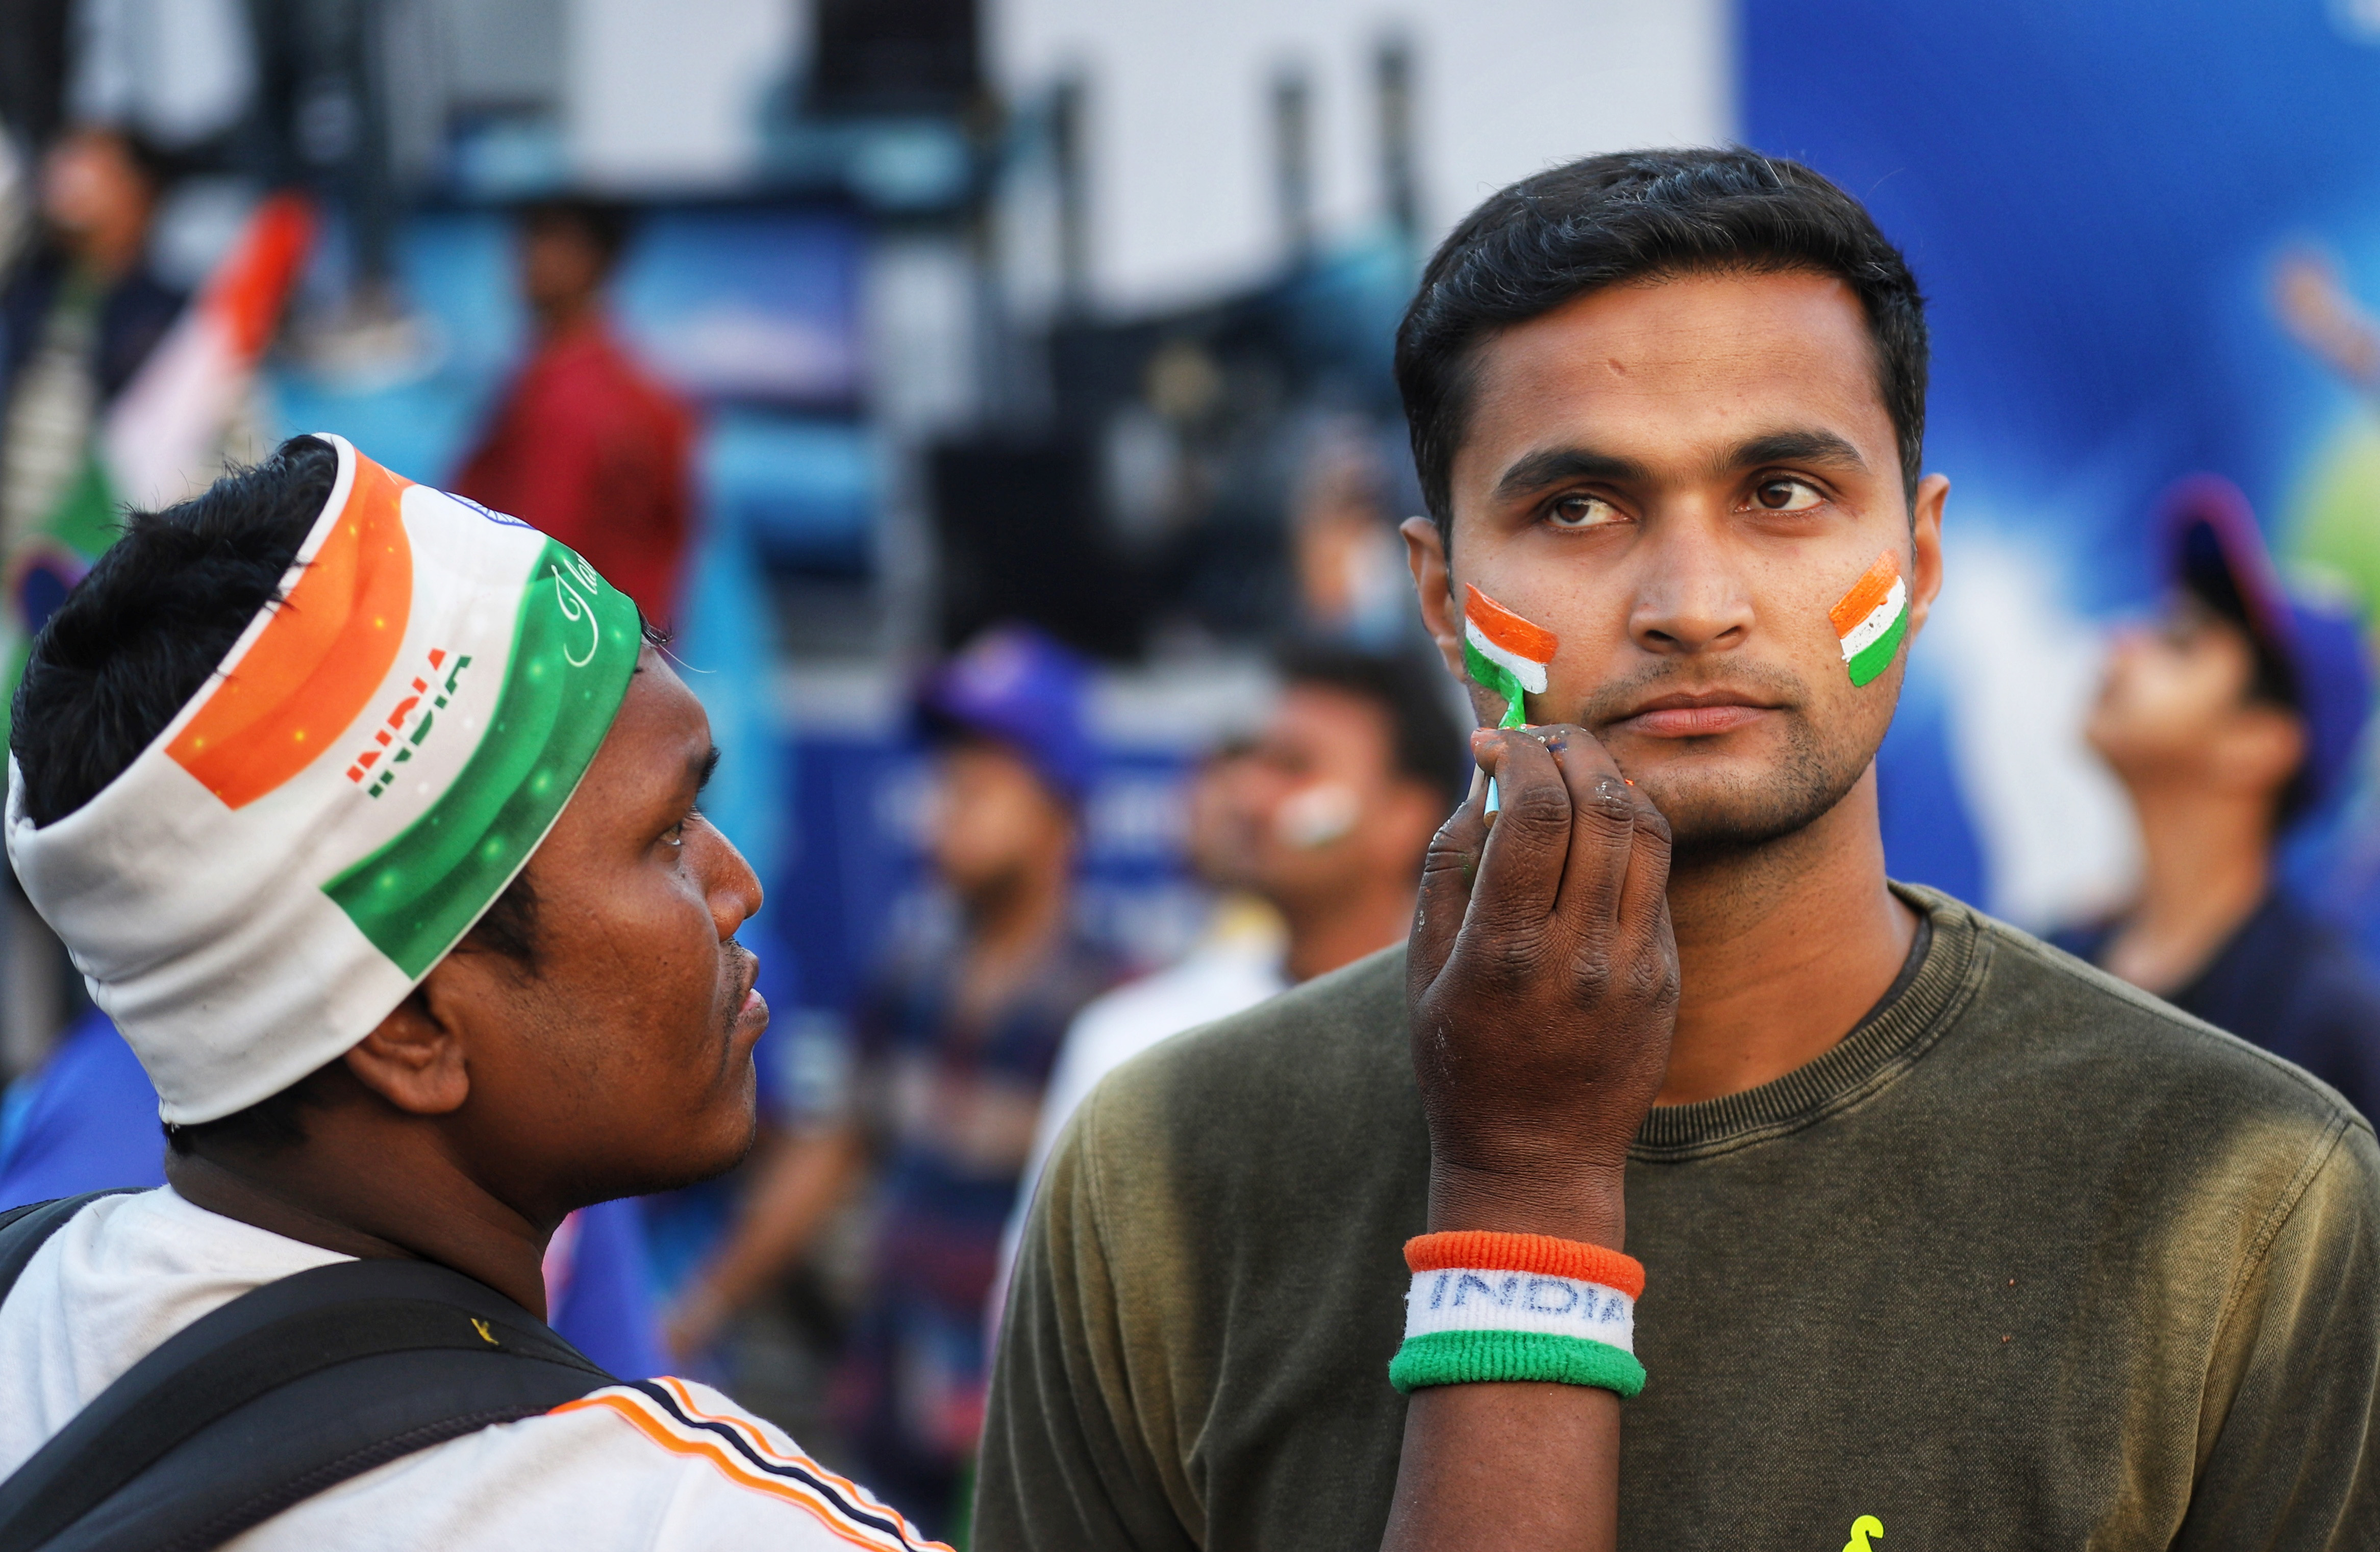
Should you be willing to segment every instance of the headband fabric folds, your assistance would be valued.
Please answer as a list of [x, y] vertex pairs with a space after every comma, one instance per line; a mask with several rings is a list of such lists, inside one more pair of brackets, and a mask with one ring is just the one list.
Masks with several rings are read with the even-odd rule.
[[38, 829], [23, 814], [21, 776], [10, 759], [6, 846], [31, 903], [67, 944], [98, 1006], [115, 1020], [156, 1085], [164, 1122], [189, 1125], [224, 1117], [272, 1095], [349, 1049], [401, 1002], [507, 887], [553, 824], [590, 764], [625, 694], [641, 649], [637, 606], [571, 551], [514, 519], [393, 475], [336, 437], [323, 437], [338, 451], [338, 480], [281, 586], [284, 601], [259, 613], [206, 685], [133, 763], [82, 808]]

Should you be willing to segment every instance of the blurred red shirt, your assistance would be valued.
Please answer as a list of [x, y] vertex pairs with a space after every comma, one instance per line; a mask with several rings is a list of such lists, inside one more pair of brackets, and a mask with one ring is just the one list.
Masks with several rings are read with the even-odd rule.
[[602, 576], [630, 595], [651, 622], [666, 624], [674, 615], [690, 529], [692, 415], [678, 399], [644, 371], [600, 322], [590, 322], [544, 343], [508, 386], [485, 435], [455, 478], [455, 491], [492, 509], [519, 518], [580, 553]]

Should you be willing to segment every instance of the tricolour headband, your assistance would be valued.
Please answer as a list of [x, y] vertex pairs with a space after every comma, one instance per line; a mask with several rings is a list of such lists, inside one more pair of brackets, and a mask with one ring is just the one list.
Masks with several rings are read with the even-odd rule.
[[97, 1004], [116, 1022], [160, 1092], [162, 1119], [185, 1125], [221, 1118], [269, 1096], [347, 1050], [401, 1002], [517, 875], [584, 776], [627, 689], [642, 640], [637, 606], [572, 552], [516, 520], [393, 475], [334, 436], [338, 479], [282, 585], [285, 601], [259, 612], [208, 684], [126, 770], [81, 808], [41, 828], [23, 816], [21, 778], [11, 758], [6, 827], [6, 850], [32, 903], [66, 942]]

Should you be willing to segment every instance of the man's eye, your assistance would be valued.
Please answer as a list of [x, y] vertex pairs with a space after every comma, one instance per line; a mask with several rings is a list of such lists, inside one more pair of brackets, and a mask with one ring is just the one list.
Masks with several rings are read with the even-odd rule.
[[1755, 503], [1764, 511], [1792, 512], [1805, 510], [1818, 504], [1824, 498], [1816, 489], [1803, 480], [1793, 479], [1776, 479], [1762, 482], [1754, 491]]
[[1602, 498], [1589, 494], [1578, 493], [1560, 497], [1548, 507], [1548, 515], [1552, 525], [1560, 528], [1582, 528], [1602, 526], [1621, 520], [1621, 515], [1614, 505]]

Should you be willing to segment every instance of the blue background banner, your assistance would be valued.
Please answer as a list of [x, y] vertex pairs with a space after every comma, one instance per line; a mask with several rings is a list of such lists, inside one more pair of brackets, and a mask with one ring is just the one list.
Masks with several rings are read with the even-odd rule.
[[[2380, 6], [2357, 0], [2188, 0], [2155, 6], [1940, 0], [1744, 0], [1739, 58], [1742, 135], [1757, 148], [1806, 161], [1862, 199], [1907, 253], [1930, 300], [1935, 352], [1927, 464], [1954, 480], [1946, 540], [1951, 566], [1939, 626], [1916, 649], [1905, 709], [1882, 761], [1888, 851], [1896, 873], [1949, 887], [2034, 925], [2105, 902], [2130, 865], [2121, 811], [2075, 737], [2103, 624], [2154, 599], [2158, 584], [2146, 521], [2161, 489], [2195, 469], [2225, 474], [2245, 489], [2293, 576], [2352, 591], [2368, 612], [2380, 580], [2380, 423], [2372, 400], [2292, 335], [2276, 298], [2277, 277], [2293, 256], [2335, 268], [2340, 303], [2380, 302]], [[2301, 864], [2300, 874], [2337, 902], [2360, 891], [2360, 879]]]

